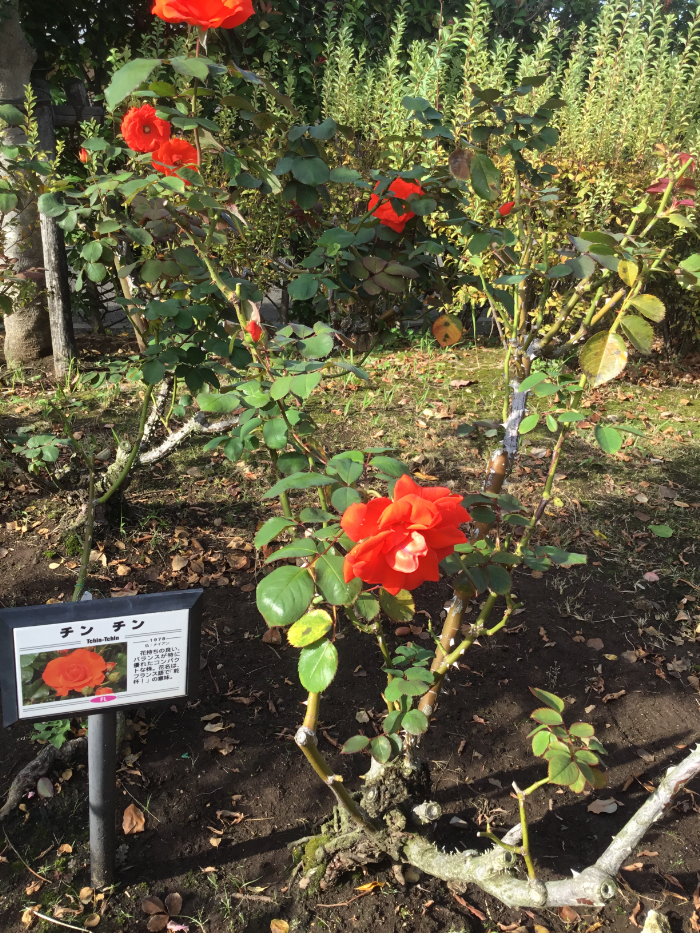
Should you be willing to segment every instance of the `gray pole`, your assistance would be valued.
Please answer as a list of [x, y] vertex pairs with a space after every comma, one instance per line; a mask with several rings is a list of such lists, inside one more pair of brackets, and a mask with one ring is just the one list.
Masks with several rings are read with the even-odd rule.
[[88, 756], [91, 886], [96, 889], [102, 889], [114, 883], [115, 877], [115, 836], [116, 786], [116, 711], [108, 711], [101, 713], [91, 714], [88, 718]]

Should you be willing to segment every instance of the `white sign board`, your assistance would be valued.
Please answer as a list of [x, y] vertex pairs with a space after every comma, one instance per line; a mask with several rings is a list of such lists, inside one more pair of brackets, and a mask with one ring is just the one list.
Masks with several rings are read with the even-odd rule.
[[[12, 719], [47, 719], [77, 715], [186, 697], [191, 692], [195, 641], [198, 661], [199, 613], [191, 611], [200, 594], [189, 591], [138, 597], [0, 611], [0, 621], [5, 623], [3, 642], [10, 636], [14, 695], [9, 703], [7, 693], [7, 656], [3, 650], [3, 718], [8, 722], [9, 706], [16, 706]], [[193, 614], [196, 622], [196, 639], [192, 631]]]

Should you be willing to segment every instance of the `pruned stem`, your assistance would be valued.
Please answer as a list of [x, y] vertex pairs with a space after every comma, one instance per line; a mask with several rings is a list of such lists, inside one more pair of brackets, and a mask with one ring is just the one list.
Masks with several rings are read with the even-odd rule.
[[344, 808], [357, 824], [368, 833], [373, 836], [378, 832], [377, 828], [364, 812], [345, 787], [341, 776], [334, 773], [318, 749], [317, 729], [320, 700], [320, 693], [310, 692], [308, 696], [306, 716], [304, 722], [295, 735], [295, 741], [319, 777], [334, 794], [339, 805]]
[[72, 601], [79, 601], [82, 597], [85, 587], [92, 546], [95, 506], [95, 472], [94, 461], [90, 457], [89, 468], [89, 483], [82, 554], [79, 572], [73, 594]]

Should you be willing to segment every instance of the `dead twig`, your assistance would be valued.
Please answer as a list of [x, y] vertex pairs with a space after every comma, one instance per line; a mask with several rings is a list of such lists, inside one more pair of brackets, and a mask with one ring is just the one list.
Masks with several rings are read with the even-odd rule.
[[4, 831], [6, 840], [12, 850], [28, 871], [38, 879], [48, 884], [52, 884], [52, 882], [48, 879], [34, 871], [26, 862], [8, 838], [6, 831]]

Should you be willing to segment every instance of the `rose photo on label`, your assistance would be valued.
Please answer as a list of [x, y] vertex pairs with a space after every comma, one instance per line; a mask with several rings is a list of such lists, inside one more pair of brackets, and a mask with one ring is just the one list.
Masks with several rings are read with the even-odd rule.
[[99, 696], [124, 692], [127, 688], [127, 642], [70, 650], [59, 650], [20, 654], [23, 704], [26, 706], [58, 700], [75, 699], [79, 696]]

